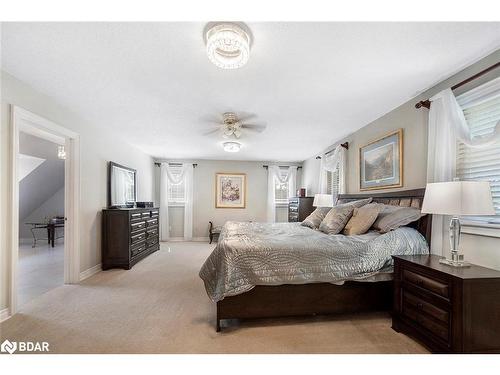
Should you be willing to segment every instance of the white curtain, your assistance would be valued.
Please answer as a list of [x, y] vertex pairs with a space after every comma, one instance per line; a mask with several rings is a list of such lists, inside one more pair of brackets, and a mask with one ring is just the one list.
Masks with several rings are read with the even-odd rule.
[[[500, 121], [496, 126], [495, 131], [490, 135], [472, 138], [463, 111], [466, 108], [476, 105], [500, 95], [500, 77], [466, 93], [459, 97], [460, 106], [451, 89], [447, 89], [430, 98], [431, 106], [429, 113], [428, 135], [427, 182], [439, 182], [452, 181], [456, 174], [456, 155], [457, 141], [460, 141], [471, 147], [484, 147], [500, 143]], [[448, 217], [441, 215], [433, 215], [431, 251], [442, 256], [442, 249], [446, 248], [445, 235], [449, 221]]]
[[281, 183], [288, 183], [288, 197], [295, 196], [296, 191], [296, 186], [297, 166], [289, 166], [286, 170], [286, 174], [284, 169], [280, 169], [278, 166], [274, 165], [275, 166], [270, 165], [268, 168], [268, 182], [267, 205], [267, 222], [276, 222], [276, 208], [275, 185], [275, 181], [277, 180]]
[[185, 195], [184, 218], [184, 240], [191, 241], [193, 237], [193, 188], [194, 172], [194, 168], [193, 164], [189, 163], [183, 165], [184, 176], [185, 190]]
[[160, 170], [160, 235], [161, 241], [167, 241], [170, 239], [169, 220], [169, 211], [168, 207], [169, 201], [168, 194], [169, 186], [174, 185], [184, 184], [185, 195], [184, 212], [184, 240], [192, 240], [193, 236], [193, 186], [194, 168], [192, 164], [188, 163], [182, 164], [181, 172], [178, 174], [173, 174], [171, 169], [168, 163], [162, 163]]
[[334, 173], [338, 168], [339, 178], [339, 194], [345, 193], [345, 188], [346, 184], [345, 180], [346, 162], [346, 149], [339, 144], [330, 154], [323, 154], [321, 158], [320, 173], [319, 189], [319, 193], [323, 194], [327, 194], [328, 176], [328, 172]]
[[168, 198], [168, 164], [162, 162], [160, 169], [160, 241], [168, 241], [170, 237], [169, 228], [169, 221]]

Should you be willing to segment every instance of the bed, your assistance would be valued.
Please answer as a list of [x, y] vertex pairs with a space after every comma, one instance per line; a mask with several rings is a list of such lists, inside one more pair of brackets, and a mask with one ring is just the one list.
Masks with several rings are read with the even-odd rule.
[[[414, 223], [385, 234], [380, 234], [372, 231], [359, 236], [328, 235], [302, 226], [298, 223], [247, 223], [227, 222], [221, 234], [221, 240], [200, 271], [208, 296], [217, 305], [216, 330], [220, 332], [222, 319], [237, 319], [260, 318], [389, 310], [392, 304], [392, 254], [416, 254], [427, 252], [430, 241], [430, 216], [424, 216]], [[372, 196], [374, 202], [420, 208], [425, 189], [417, 189], [390, 193], [339, 195], [339, 204]]]

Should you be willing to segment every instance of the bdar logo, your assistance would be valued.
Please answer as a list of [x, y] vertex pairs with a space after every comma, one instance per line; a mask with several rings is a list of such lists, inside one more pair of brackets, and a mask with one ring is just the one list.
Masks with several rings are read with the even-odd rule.
[[5, 353], [6, 352], [13, 354], [17, 349], [17, 343], [15, 342], [10, 342], [9, 340], [5, 340], [1, 345], [0, 347], [0, 351]]

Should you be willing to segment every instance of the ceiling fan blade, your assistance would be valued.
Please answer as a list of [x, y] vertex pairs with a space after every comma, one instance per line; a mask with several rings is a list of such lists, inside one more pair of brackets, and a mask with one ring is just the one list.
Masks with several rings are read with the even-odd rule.
[[204, 133], [201, 134], [205, 136], [209, 135], [214, 134], [220, 131], [220, 128], [217, 128], [213, 129]]
[[257, 116], [256, 114], [244, 112], [240, 112], [239, 114], [238, 112], [238, 120], [243, 123], [244, 122], [249, 120], [252, 119], [256, 118]]
[[243, 124], [241, 127], [245, 129], [247, 129], [251, 131], [261, 132], [264, 131], [267, 126], [262, 124]]
[[202, 122], [211, 123], [220, 124], [224, 121], [223, 120], [222, 116], [218, 115], [206, 115], [201, 117], [198, 119]]

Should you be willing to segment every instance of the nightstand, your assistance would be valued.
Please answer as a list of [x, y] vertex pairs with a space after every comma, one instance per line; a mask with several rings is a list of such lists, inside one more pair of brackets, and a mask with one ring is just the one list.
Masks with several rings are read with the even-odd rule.
[[424, 344], [433, 352], [446, 353], [500, 353], [500, 271], [474, 265], [466, 268], [456, 268], [438, 263], [441, 257], [431, 255], [420, 255], [416, 256], [394, 256], [394, 292], [392, 328], [415, 338]]

